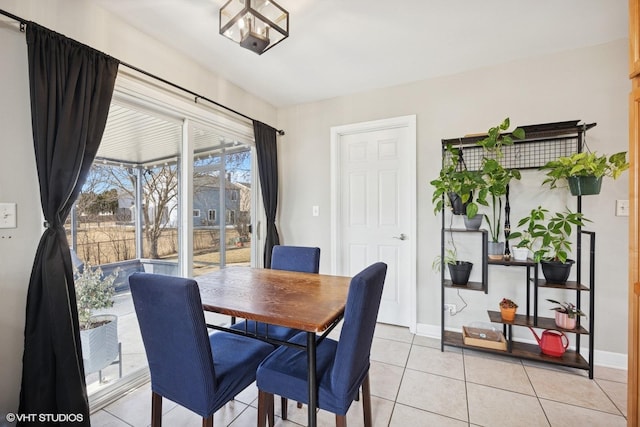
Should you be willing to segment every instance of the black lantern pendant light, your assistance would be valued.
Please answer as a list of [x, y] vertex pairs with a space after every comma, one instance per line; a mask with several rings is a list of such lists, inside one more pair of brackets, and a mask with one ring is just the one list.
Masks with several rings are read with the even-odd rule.
[[272, 0], [229, 0], [220, 10], [220, 26], [219, 33], [246, 48], [260, 55], [289, 36], [289, 13]]

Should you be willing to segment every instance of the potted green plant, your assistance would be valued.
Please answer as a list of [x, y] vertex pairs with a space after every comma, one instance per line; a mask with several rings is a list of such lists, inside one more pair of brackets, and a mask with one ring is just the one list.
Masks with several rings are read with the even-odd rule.
[[473, 265], [474, 264], [468, 261], [461, 261], [457, 259], [457, 253], [455, 248], [445, 248], [444, 259], [439, 255], [433, 260], [432, 267], [434, 270], [439, 272], [443, 263], [447, 265], [450, 275], [452, 284], [460, 286], [467, 286]]
[[[437, 179], [431, 181], [430, 183], [434, 188], [432, 199], [434, 206], [434, 213], [440, 212], [444, 207], [447, 202], [452, 209], [454, 214], [459, 215], [465, 214], [469, 218], [474, 218], [478, 213], [478, 203], [486, 205], [486, 196], [487, 192], [485, 184], [480, 171], [468, 171], [461, 155], [462, 151], [449, 145], [445, 148], [449, 155], [450, 163], [442, 168]], [[447, 198], [443, 198], [446, 194]]]
[[518, 306], [515, 302], [507, 298], [503, 298], [499, 304], [502, 319], [506, 321], [514, 321], [515, 317]]
[[526, 227], [511, 233], [510, 238], [520, 239], [516, 247], [528, 248], [533, 254], [533, 261], [541, 263], [543, 274], [548, 282], [555, 283], [565, 283], [569, 276], [574, 261], [567, 258], [571, 248], [570, 238], [574, 226], [583, 227], [585, 222], [589, 221], [583, 214], [569, 211], [557, 212], [550, 217], [548, 210], [539, 206], [530, 211], [529, 215], [519, 220], [517, 227]]
[[539, 169], [547, 171], [547, 177], [542, 184], [549, 184], [551, 188], [557, 188], [559, 181], [567, 181], [572, 195], [576, 196], [581, 195], [586, 195], [599, 194], [603, 177], [610, 177], [616, 179], [625, 171], [629, 168], [629, 164], [626, 159], [627, 151], [617, 153], [607, 157], [607, 155], [599, 155], [594, 152], [582, 152], [559, 158], [548, 162]]
[[484, 151], [481, 168], [481, 172], [488, 194], [491, 198], [491, 217], [484, 215], [486, 221], [489, 226], [490, 239], [489, 246], [489, 257], [495, 259], [502, 259], [504, 252], [504, 242], [499, 241], [501, 233], [503, 196], [506, 196], [508, 185], [512, 179], [520, 179], [522, 174], [516, 169], [508, 169], [503, 167], [501, 163], [503, 156], [502, 147], [514, 144], [514, 139], [522, 139], [526, 136], [523, 129], [517, 128], [510, 134], [504, 133], [510, 126], [510, 119], [507, 117], [498, 125], [489, 129], [486, 137], [477, 143]]
[[110, 314], [95, 315], [94, 310], [109, 308], [113, 306], [115, 291], [114, 283], [118, 274], [118, 270], [105, 277], [101, 268], [85, 264], [82, 270], [74, 269], [74, 278], [83, 357], [85, 372], [87, 374], [101, 370], [115, 360], [119, 353], [119, 348], [117, 330], [117, 316]]
[[584, 312], [577, 308], [574, 304], [565, 302], [564, 304], [560, 302], [552, 299], [546, 299], [550, 302], [559, 305], [550, 309], [555, 311], [555, 322], [558, 327], [565, 329], [574, 329], [576, 326], [577, 318], [580, 316], [586, 316]]

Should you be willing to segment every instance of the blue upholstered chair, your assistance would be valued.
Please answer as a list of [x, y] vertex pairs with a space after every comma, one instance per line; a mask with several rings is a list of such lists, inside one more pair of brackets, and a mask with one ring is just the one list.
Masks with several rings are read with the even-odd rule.
[[254, 381], [256, 369], [261, 360], [273, 350], [273, 346], [258, 340], [222, 332], [208, 333], [205, 322], [198, 286], [194, 280], [146, 273], [134, 273], [129, 279], [131, 292], [150, 369], [152, 396], [152, 426], [160, 426], [162, 419], [162, 397], [168, 398], [203, 417], [203, 426], [213, 426], [213, 414]]
[[312, 273], [319, 273], [320, 252], [320, 248], [316, 247], [286, 246], [284, 245], [277, 245], [273, 247], [272, 253], [271, 266], [272, 269]]
[[[346, 414], [351, 404], [358, 394], [361, 385], [365, 426], [372, 426], [369, 381], [370, 351], [380, 303], [387, 266], [383, 263], [374, 263], [352, 278], [347, 299], [342, 329], [338, 341], [327, 338], [318, 343], [316, 355], [318, 394], [317, 404], [319, 408], [336, 414], [336, 426], [346, 426]], [[259, 366], [256, 379], [259, 390], [258, 415], [258, 426], [264, 427], [266, 418], [273, 425], [273, 394], [308, 403], [307, 358], [306, 352], [294, 348], [282, 346], [268, 356]], [[306, 333], [300, 333], [291, 340], [301, 344], [306, 344]]]
[[[279, 245], [273, 246], [271, 268], [277, 270], [282, 270], [312, 273], [318, 273], [319, 269], [320, 253], [320, 248], [314, 247], [288, 246]], [[249, 320], [240, 322], [232, 325], [231, 329], [244, 330], [262, 336], [267, 336], [282, 341], [287, 341], [300, 332], [299, 330], [257, 322]]]

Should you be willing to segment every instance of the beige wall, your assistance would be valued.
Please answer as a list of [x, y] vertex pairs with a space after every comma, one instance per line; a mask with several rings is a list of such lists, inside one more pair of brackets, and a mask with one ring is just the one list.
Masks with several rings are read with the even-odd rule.
[[[629, 91], [627, 76], [627, 40], [621, 40], [604, 45], [519, 61], [450, 76], [313, 103], [279, 109], [278, 125], [287, 132], [280, 142], [281, 188], [279, 223], [282, 240], [288, 244], [315, 244], [322, 248], [321, 271], [330, 271], [330, 131], [332, 126], [413, 114], [417, 114], [418, 244], [418, 329], [429, 332], [438, 331], [440, 292], [438, 274], [431, 270], [431, 262], [439, 252], [439, 218], [432, 213], [430, 180], [435, 179], [440, 167], [440, 140], [485, 131], [509, 115], [514, 124], [522, 125], [579, 119], [599, 123], [588, 135], [587, 142], [592, 150], [610, 153], [627, 149], [627, 95]], [[591, 228], [597, 232], [597, 277], [596, 346], [601, 363], [623, 363], [623, 359], [607, 352], [626, 354], [627, 218], [614, 216], [615, 199], [627, 199], [627, 179], [604, 182], [605, 192], [599, 196], [583, 198], [583, 212], [595, 222]], [[465, 312], [451, 320], [450, 324], [459, 326], [472, 321], [487, 321], [486, 309], [495, 309], [501, 296], [510, 296], [525, 301], [525, 271], [491, 266], [488, 296], [475, 292], [461, 292], [469, 304]], [[524, 182], [512, 184], [512, 224], [540, 202], [561, 209], [564, 205], [575, 206], [575, 200], [562, 192], [540, 191], [540, 173], [526, 172]], [[312, 205], [320, 206], [320, 217], [311, 217]], [[522, 338], [531, 339], [530, 331], [521, 329], [517, 332]], [[544, 298], [563, 298], [562, 294], [547, 294]], [[451, 293], [452, 303], [463, 304]], [[610, 267], [614, 261], [620, 263], [618, 267]]]
[[[4, 414], [17, 411], [21, 377], [26, 294], [32, 263], [42, 228], [41, 212], [31, 133], [26, 36], [17, 30], [18, 25], [7, 18], [0, 17], [0, 126], [0, 202], [16, 202], [18, 206], [18, 229], [0, 230], [0, 373], [0, 425], [4, 419]], [[12, 1], [0, 0], [1, 8], [22, 18], [30, 20], [103, 51], [121, 60], [183, 86], [262, 121], [274, 125], [277, 118], [276, 109], [267, 102], [206, 71], [194, 62], [130, 27], [88, 2], [76, 0], [52, 0], [48, 1], [26, 0]]]

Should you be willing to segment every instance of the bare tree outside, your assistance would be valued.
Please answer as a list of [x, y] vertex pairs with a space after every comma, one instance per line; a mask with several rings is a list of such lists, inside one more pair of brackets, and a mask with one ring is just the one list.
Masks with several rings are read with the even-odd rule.
[[178, 206], [178, 173], [176, 165], [163, 165], [162, 167], [147, 170], [143, 173], [142, 180], [144, 233], [148, 244], [148, 258], [156, 259], [160, 257], [158, 252], [159, 240], [165, 229], [171, 225], [171, 219], [176, 217]]
[[[76, 204], [77, 222], [77, 254], [84, 261], [96, 265], [132, 259], [136, 257], [135, 217], [138, 205], [135, 199], [136, 171], [131, 168], [110, 164], [95, 163], [92, 168]], [[251, 155], [249, 150], [227, 154], [223, 157], [214, 155], [198, 161], [194, 175], [194, 199], [212, 197], [213, 192], [225, 191], [227, 203], [226, 212], [218, 212], [214, 207], [194, 218], [194, 253], [202, 254], [211, 253], [217, 260], [220, 249], [220, 238], [225, 238], [228, 250], [250, 245], [251, 195]], [[169, 164], [143, 170], [141, 174], [142, 187], [143, 257], [155, 259], [173, 257], [177, 254], [178, 182], [178, 166]], [[220, 179], [220, 165], [225, 161], [225, 176]], [[226, 223], [224, 228], [220, 228], [220, 221]]]

